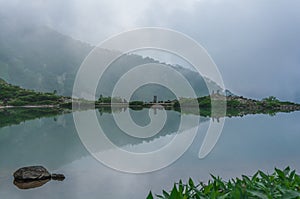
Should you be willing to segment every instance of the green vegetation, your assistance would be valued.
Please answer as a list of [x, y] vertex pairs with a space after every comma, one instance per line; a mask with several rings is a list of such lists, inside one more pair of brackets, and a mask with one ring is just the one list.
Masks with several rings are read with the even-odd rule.
[[283, 105], [296, 105], [295, 103], [289, 102], [282, 102], [275, 97], [273, 96], [269, 96], [271, 97], [265, 98], [259, 103], [263, 106], [268, 107], [279, 107]]
[[115, 97], [111, 98], [110, 96], [106, 97], [105, 97], [102, 95], [101, 94], [97, 102], [95, 103], [97, 104], [102, 103], [106, 104], [115, 103], [123, 103], [123, 100], [119, 97]]
[[184, 106], [189, 108], [185, 108], [185, 114], [199, 114], [203, 116], [210, 117], [224, 117], [221, 111], [219, 115], [217, 109], [213, 116], [211, 113], [211, 101], [213, 101], [219, 105], [226, 103], [226, 112], [226, 116], [230, 117], [237, 116], [241, 116], [249, 114], [265, 114], [274, 115], [278, 112], [290, 112], [300, 110], [300, 105], [290, 102], [286, 102], [278, 100], [275, 96], [271, 96], [262, 100], [256, 100], [245, 98], [241, 96], [230, 96], [226, 97], [226, 102], [224, 96], [218, 94], [214, 94], [211, 96], [206, 96], [197, 98], [200, 110], [200, 113], [197, 113], [193, 108], [195, 105], [193, 100], [189, 98], [181, 98], [178, 102], [178, 99], [174, 104], [174, 109], [181, 112], [180, 106]]
[[[223, 199], [257, 198], [268, 199], [280, 198], [289, 199], [295, 199], [300, 198], [300, 177], [295, 171], [291, 171], [288, 166], [285, 170], [275, 169], [274, 173], [270, 175], [260, 171], [256, 172], [252, 177], [244, 176], [243, 174], [242, 178], [238, 178], [227, 181], [222, 180], [220, 177], [216, 177], [211, 174], [212, 179], [206, 184], [202, 182], [196, 185], [191, 178], [186, 185], [182, 183], [184, 182], [175, 183], [173, 189], [169, 192], [163, 191], [162, 195], [156, 195], [156, 198], [165, 199], [218, 199], [216, 198]], [[154, 199], [154, 195], [150, 192], [147, 199]]]
[[133, 101], [128, 103], [130, 104], [128, 105], [133, 106], [143, 106], [144, 104], [144, 102], [140, 101]]
[[0, 79], [0, 106], [5, 106], [9, 105], [14, 106], [37, 105], [57, 105], [63, 102], [65, 98], [57, 95], [53, 93], [44, 93], [36, 92], [32, 90], [28, 90], [6, 83], [4, 80]]

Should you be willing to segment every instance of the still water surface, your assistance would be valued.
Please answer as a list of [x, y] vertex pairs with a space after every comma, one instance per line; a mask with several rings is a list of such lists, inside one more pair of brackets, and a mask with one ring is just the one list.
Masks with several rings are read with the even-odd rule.
[[[33, 199], [37, 198], [52, 199], [68, 198], [72, 199], [81, 198], [97, 199], [101, 198], [112, 199], [122, 198], [139, 199], [145, 199], [150, 189], [155, 193], [161, 193], [162, 189], [170, 190], [174, 182], [182, 178], [185, 182], [190, 176], [196, 181], [208, 181], [210, 173], [221, 176], [226, 179], [244, 174], [250, 175], [259, 169], [271, 173], [275, 167], [282, 168], [288, 165], [300, 172], [300, 112], [280, 113], [272, 117], [268, 115], [250, 115], [242, 117], [226, 118], [224, 129], [217, 144], [209, 155], [203, 159], [198, 159], [198, 153], [208, 126], [209, 118], [201, 118], [200, 128], [194, 141], [190, 148], [186, 151], [182, 157], [168, 167], [158, 171], [144, 174], [131, 174], [119, 172], [109, 168], [100, 163], [89, 154], [80, 140], [75, 128], [72, 114], [66, 114], [48, 118], [42, 118], [24, 122], [16, 125], [0, 128], [0, 198], [11, 199]], [[98, 113], [99, 122], [104, 126], [105, 131], [112, 142], [128, 151], [151, 150], [162, 147], [170, 141], [174, 135], [180, 121], [180, 113], [173, 111], [167, 111], [168, 117], [167, 123], [160, 133], [154, 137], [145, 141], [127, 135], [121, 132], [113, 121], [112, 114], [105, 112]], [[18, 168], [28, 165], [42, 165], [52, 172], [63, 173], [67, 177], [63, 182], [51, 181], [41, 187], [22, 191], [13, 185], [12, 173]], [[138, 125], [145, 125], [149, 122], [148, 109], [136, 111], [131, 110], [131, 116]], [[188, 117], [199, 117], [192, 115]]]

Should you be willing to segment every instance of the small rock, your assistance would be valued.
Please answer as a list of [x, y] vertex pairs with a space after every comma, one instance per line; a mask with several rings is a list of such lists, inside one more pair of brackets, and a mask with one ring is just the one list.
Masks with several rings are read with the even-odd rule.
[[63, 181], [65, 178], [66, 177], [62, 174], [52, 174], [51, 176], [52, 180]]

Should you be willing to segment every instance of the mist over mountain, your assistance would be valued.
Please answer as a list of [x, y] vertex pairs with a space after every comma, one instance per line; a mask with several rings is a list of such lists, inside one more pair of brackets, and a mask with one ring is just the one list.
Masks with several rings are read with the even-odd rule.
[[[0, 78], [10, 83], [26, 88], [44, 92], [52, 92], [55, 90], [59, 94], [68, 96], [72, 95], [73, 84], [77, 72], [83, 60], [93, 48], [92, 46], [62, 34], [48, 27], [32, 23], [18, 23], [18, 20], [5, 18], [0, 18], [0, 27], [2, 31], [0, 31]], [[160, 62], [151, 58], [133, 54], [122, 56], [113, 63], [104, 74], [99, 83], [100, 86], [97, 91], [98, 96], [101, 94], [105, 96], [111, 95], [114, 86], [120, 77], [125, 73], [134, 67], [143, 64]], [[151, 100], [154, 95], [158, 95], [160, 100], [174, 99], [175, 97], [173, 93], [164, 87], [156, 85], [147, 85], [137, 90], [134, 94], [133, 100]], [[196, 72], [180, 66], [171, 66], [186, 77], [198, 96], [209, 94], [203, 78]], [[220, 88], [213, 82], [209, 83], [217, 90]], [[102, 49], [104, 53], [114, 53], [107, 50]], [[167, 78], [163, 73], [161, 78]]]
[[69, 95], [77, 70], [84, 58], [90, 51], [92, 47], [84, 43], [74, 40], [51, 29], [46, 27], [28, 23], [26, 24], [22, 23], [18, 24], [15, 20], [3, 19], [0, 22], [1, 31], [0, 32], [0, 76], [2, 78], [10, 83], [18, 85], [23, 87], [37, 90], [50, 92], [56, 90], [61, 94]]

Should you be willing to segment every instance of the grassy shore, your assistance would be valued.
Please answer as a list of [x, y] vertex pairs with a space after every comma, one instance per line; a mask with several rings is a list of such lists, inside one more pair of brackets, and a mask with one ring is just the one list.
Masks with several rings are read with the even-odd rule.
[[[273, 96], [260, 100], [256, 100], [245, 98], [241, 96], [225, 96], [217, 93], [207, 96], [200, 97], [196, 99], [186, 98], [181, 98], [178, 100], [171, 100], [155, 102], [132, 101], [127, 103], [123, 99], [119, 98], [104, 97], [102, 96], [96, 101], [90, 101], [82, 99], [73, 99], [70, 97], [61, 96], [57, 95], [55, 90], [51, 93], [44, 93], [26, 89], [9, 84], [0, 78], [0, 109], [17, 107], [30, 108], [56, 108], [58, 107], [66, 109], [78, 108], [81, 109], [109, 107], [130, 108], [137, 110], [144, 108], [154, 108], [158, 109], [163, 108], [170, 110], [171, 109], [181, 112], [181, 107], [185, 107], [183, 114], [195, 114], [208, 117], [218, 118], [227, 116], [231, 117], [236, 116], [241, 116], [249, 114], [268, 114], [273, 115], [279, 112], [291, 112], [300, 110], [300, 105], [295, 103], [280, 101]], [[224, 115], [224, 111], [211, 113], [211, 106], [213, 100], [217, 104], [226, 106], [226, 115]], [[200, 112], [194, 107], [196, 106], [200, 107]]]

